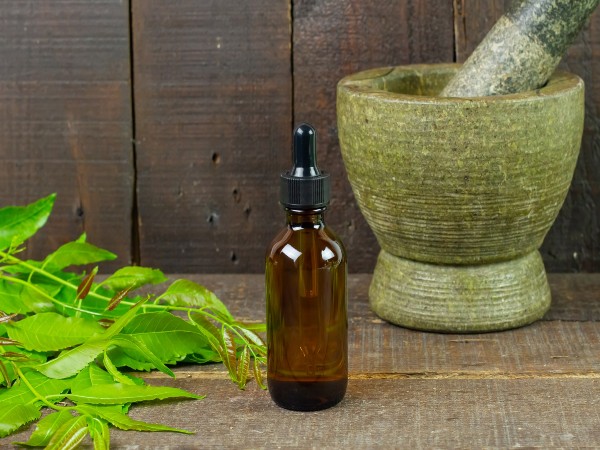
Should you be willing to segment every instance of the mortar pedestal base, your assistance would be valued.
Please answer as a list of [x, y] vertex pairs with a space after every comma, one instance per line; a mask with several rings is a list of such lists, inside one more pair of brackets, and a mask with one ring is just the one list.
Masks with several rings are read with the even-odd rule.
[[514, 328], [529, 324], [541, 318], [550, 306], [551, 296], [543, 262], [537, 250], [517, 259], [499, 263], [470, 266], [455, 266], [430, 264], [400, 258], [381, 249], [369, 292], [370, 303], [374, 312], [383, 319], [400, 326], [428, 331], [466, 333], [494, 331]]

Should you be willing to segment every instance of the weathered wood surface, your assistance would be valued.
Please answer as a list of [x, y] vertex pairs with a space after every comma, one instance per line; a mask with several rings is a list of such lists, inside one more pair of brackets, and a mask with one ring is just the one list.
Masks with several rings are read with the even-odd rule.
[[279, 173], [290, 164], [291, 147], [290, 4], [286, 0], [204, 1], [132, 0], [137, 159], [140, 254], [142, 264], [159, 266], [166, 270], [194, 272], [257, 272], [263, 269], [265, 249], [285, 218], [278, 204]]
[[[121, 265], [131, 260], [173, 271], [200, 272], [262, 272], [264, 249], [284, 220], [277, 202], [278, 172], [288, 166], [291, 130], [294, 122], [309, 121], [318, 126], [321, 164], [333, 174], [333, 199], [327, 219], [349, 248], [350, 272], [370, 272], [379, 247], [354, 202], [339, 152], [335, 115], [335, 85], [340, 78], [352, 72], [380, 65], [464, 60], [493, 24], [511, 0], [442, 2], [434, 0], [367, 2], [356, 0], [197, 1], [133, 0], [55, 0], [49, 2], [7, 0], [0, 9], [0, 189], [0, 205], [23, 204], [54, 191], [59, 193], [57, 208], [43, 237], [30, 243], [30, 256], [40, 256], [86, 230], [91, 241], [119, 253]], [[587, 89], [587, 121], [580, 161], [569, 197], [542, 250], [549, 271], [600, 271], [600, 220], [598, 172], [600, 81], [597, 77], [600, 17], [597, 11], [562, 65], [585, 78]], [[135, 81], [132, 97], [131, 59]], [[138, 144], [134, 155], [132, 136]]]
[[[112, 430], [112, 441], [116, 449], [134, 445], [138, 448], [179, 448], [183, 446], [252, 448], [284, 446], [348, 448], [383, 447], [429, 448], [434, 447], [600, 447], [600, 279], [600, 275], [550, 275], [554, 304], [544, 320], [527, 327], [511, 331], [473, 335], [433, 334], [404, 329], [382, 322], [369, 309], [366, 294], [371, 275], [350, 275], [349, 289], [350, 349], [350, 381], [347, 396], [338, 407], [315, 413], [299, 413], [282, 410], [272, 403], [268, 395], [251, 382], [246, 391], [240, 391], [230, 381], [220, 365], [178, 367], [175, 381], [158, 372], [143, 375], [151, 384], [175, 386], [208, 396], [202, 401], [174, 402], [136, 406], [131, 413], [136, 418], [196, 430], [197, 435], [189, 436], [170, 433], [135, 433]], [[262, 275], [213, 275], [188, 276], [215, 291], [237, 316], [252, 320], [264, 320], [264, 291]], [[0, 445], [25, 437], [28, 433], [23, 432], [8, 439], [0, 440]]]
[[[600, 50], [600, 11], [596, 11], [569, 50], [560, 67], [577, 74], [583, 79], [586, 85], [586, 119], [580, 157], [570, 191], [564, 205], [541, 250], [546, 265], [549, 271], [558, 272], [574, 271], [595, 272], [600, 270], [600, 234], [597, 229], [600, 218], [599, 196], [600, 188], [600, 181], [597, 170], [591, 168], [596, 166], [600, 155], [600, 86], [598, 77], [593, 75], [600, 71], [600, 61], [596, 56]], [[490, 2], [483, 2], [476, 0], [454, 0], [455, 34], [455, 52], [457, 61], [461, 62], [466, 59], [510, 3], [510, 0], [501, 0]]]
[[452, 3], [432, 0], [397, 0], [382, 2], [370, 2], [351, 0], [328, 0], [324, 1], [298, 0], [293, 2], [293, 52], [294, 122], [308, 121], [318, 129], [318, 165], [332, 174], [332, 201], [326, 220], [340, 236], [347, 247], [350, 272], [369, 272], [373, 270], [379, 249], [375, 238], [361, 214], [352, 193], [342, 161], [337, 134], [336, 111], [336, 85], [341, 78], [354, 72], [375, 67], [413, 63], [453, 61]]
[[117, 0], [96, 0], [91, 8], [89, 0], [56, 0], [48, 3], [31, 0], [2, 1], [0, 9], [0, 151], [0, 205], [28, 203], [53, 192], [58, 192], [57, 204], [43, 237], [33, 239], [28, 246], [30, 256], [42, 257], [63, 243], [87, 231], [90, 240], [117, 253], [122, 265], [131, 259], [131, 224], [133, 184], [130, 78], [129, 11], [127, 3]]

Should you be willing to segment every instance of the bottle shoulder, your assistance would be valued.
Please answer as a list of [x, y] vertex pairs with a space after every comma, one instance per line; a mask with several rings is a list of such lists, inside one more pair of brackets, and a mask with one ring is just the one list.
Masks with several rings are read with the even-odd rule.
[[267, 262], [278, 263], [290, 263], [295, 266], [316, 265], [320, 267], [335, 266], [342, 264], [346, 264], [346, 254], [345, 249], [341, 241], [329, 227], [325, 226], [310, 228], [292, 227], [288, 226], [280, 231], [267, 249]]

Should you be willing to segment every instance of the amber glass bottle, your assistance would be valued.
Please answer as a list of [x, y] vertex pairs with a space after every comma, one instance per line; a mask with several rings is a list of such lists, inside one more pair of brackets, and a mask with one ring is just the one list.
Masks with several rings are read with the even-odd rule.
[[293, 169], [281, 175], [281, 202], [286, 210], [287, 224], [269, 246], [266, 258], [266, 298], [267, 304], [268, 386], [271, 397], [280, 406], [288, 409], [307, 411], [323, 409], [337, 404], [345, 394], [348, 376], [347, 339], [347, 263], [343, 244], [325, 224], [323, 214], [329, 202], [329, 174], [319, 171], [316, 164], [316, 133], [310, 125], [303, 124], [296, 129], [294, 134]]

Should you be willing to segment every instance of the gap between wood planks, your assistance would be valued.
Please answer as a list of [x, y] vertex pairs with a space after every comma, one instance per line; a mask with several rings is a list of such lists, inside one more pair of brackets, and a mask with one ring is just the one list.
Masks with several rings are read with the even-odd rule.
[[[449, 372], [445, 373], [435, 372], [391, 373], [357, 373], [348, 375], [350, 380], [364, 381], [369, 380], [401, 380], [405, 379], [438, 380], [445, 380], [449, 379], [460, 380], [482, 380], [486, 379], [497, 380], [542, 379], [600, 379], [600, 372], [591, 371], [577, 372], [529, 372], [515, 373], [488, 371], [482, 371], [480, 372]], [[204, 372], [183, 370], [175, 373], [178, 379], [186, 379], [227, 380], [229, 377], [227, 371], [216, 371]], [[155, 379], [173, 379], [166, 374], [159, 372], [153, 372], [140, 375], [146, 380]]]

